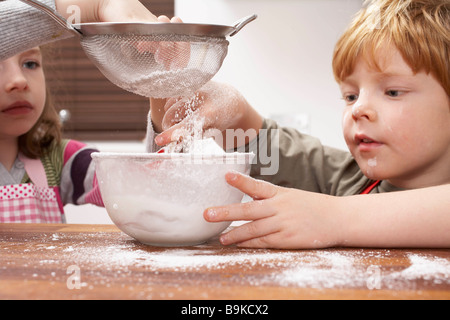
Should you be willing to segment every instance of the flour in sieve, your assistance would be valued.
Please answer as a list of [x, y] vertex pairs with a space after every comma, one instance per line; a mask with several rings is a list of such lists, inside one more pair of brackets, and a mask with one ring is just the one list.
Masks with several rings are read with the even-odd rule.
[[121, 84], [121, 88], [146, 97], [161, 98], [166, 98], [184, 96], [190, 96], [215, 75], [193, 68], [184, 68], [186, 69], [174, 70], [155, 71], [148, 75], [143, 75], [135, 81]]

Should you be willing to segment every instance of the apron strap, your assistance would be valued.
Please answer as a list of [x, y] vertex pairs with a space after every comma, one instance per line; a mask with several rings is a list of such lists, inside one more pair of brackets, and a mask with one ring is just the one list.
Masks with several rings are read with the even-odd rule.
[[21, 162], [23, 162], [26, 171], [28, 175], [34, 184], [39, 187], [43, 187], [47, 188], [48, 187], [48, 183], [47, 178], [44, 167], [40, 159], [31, 159], [24, 156], [23, 154], [19, 153], [18, 157]]
[[371, 190], [372, 191], [381, 181], [382, 180], [378, 180], [374, 182], [370, 185], [364, 190], [359, 194], [369, 194]]

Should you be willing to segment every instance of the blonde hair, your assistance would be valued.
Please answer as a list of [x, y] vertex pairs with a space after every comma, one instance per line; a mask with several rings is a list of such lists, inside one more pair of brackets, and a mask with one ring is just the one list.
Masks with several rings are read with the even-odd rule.
[[[54, 106], [48, 86], [46, 84], [46, 99], [43, 112], [38, 120], [31, 130], [19, 137], [19, 150], [26, 156], [33, 159], [42, 157], [48, 152], [50, 147], [55, 144], [61, 142], [61, 135], [62, 137], [60, 118]], [[41, 51], [43, 55], [44, 67], [45, 70], [45, 61], [48, 56], [49, 58], [50, 50], [41, 47]]]
[[357, 58], [363, 57], [369, 65], [380, 70], [377, 60], [379, 50], [387, 45], [393, 45], [398, 49], [406, 63], [410, 66], [414, 73], [424, 71], [433, 75], [440, 83], [450, 97], [450, 0], [373, 0], [359, 12], [349, 27], [337, 42], [333, 57], [333, 70], [336, 81], [341, 82], [353, 72]]

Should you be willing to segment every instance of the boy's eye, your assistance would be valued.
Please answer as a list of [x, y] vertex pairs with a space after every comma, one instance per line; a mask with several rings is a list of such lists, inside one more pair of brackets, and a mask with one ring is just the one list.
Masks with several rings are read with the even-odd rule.
[[386, 95], [387, 95], [391, 97], [396, 97], [400, 96], [401, 92], [398, 90], [388, 90], [386, 91]]
[[347, 94], [349, 95], [344, 95], [343, 99], [348, 103], [351, 103], [357, 100], [358, 99], [358, 95], [354, 94]]

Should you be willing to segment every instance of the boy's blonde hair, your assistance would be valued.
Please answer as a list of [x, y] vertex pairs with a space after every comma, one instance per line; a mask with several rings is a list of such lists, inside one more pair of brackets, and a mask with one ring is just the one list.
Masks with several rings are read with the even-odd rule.
[[341, 37], [336, 45], [333, 58], [333, 71], [337, 82], [341, 82], [353, 72], [358, 57], [363, 57], [370, 65], [379, 70], [379, 49], [393, 44], [400, 52], [403, 58], [415, 73], [422, 71], [430, 73], [438, 80], [450, 97], [450, 0], [371, 0], [366, 7], [359, 12], [350, 26]]

